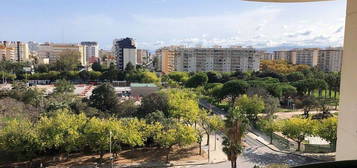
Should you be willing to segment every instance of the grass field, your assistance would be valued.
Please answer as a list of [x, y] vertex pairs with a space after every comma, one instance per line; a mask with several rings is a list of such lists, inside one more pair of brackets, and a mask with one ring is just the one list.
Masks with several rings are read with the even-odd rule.
[[[323, 90], [322, 93], [322, 97], [325, 97], [326, 95], [326, 98], [329, 98], [329, 91], [327, 90]], [[318, 90], [315, 90], [313, 93], [313, 94], [315, 97], [319, 97], [319, 93]], [[331, 98], [334, 99], [335, 98], [335, 94], [332, 90], [331, 94]], [[336, 94], [336, 99], [339, 99], [340, 95], [338, 91]]]

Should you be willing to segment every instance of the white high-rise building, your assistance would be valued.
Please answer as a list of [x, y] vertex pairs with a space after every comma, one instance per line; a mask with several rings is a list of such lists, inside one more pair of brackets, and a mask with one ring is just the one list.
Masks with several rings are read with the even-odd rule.
[[258, 51], [252, 48], [233, 47], [227, 48], [222, 48], [218, 47], [212, 48], [186, 48], [179, 47], [175, 48], [164, 48], [160, 50], [161, 55], [162, 71], [166, 73], [172, 71], [196, 72], [207, 71], [229, 72], [242, 71], [240, 72], [253, 71], [259, 71], [260, 65], [261, 56], [262, 52], [258, 52]]
[[84, 51], [84, 58], [86, 61], [85, 65], [91, 64], [97, 61], [98, 61], [99, 57], [99, 47], [97, 42], [84, 41], [86, 42], [81, 42], [82, 47], [83, 45]]
[[277, 60], [284, 60], [292, 64], [303, 64], [313, 66], [311, 67], [317, 66], [318, 61], [319, 49], [317, 48], [303, 48], [301, 49], [284, 50], [280, 51], [274, 51], [274, 59]]
[[327, 72], [340, 72], [342, 63], [343, 49], [340, 47], [336, 48], [331, 48], [321, 49], [319, 52], [318, 65], [319, 69], [320, 69]]

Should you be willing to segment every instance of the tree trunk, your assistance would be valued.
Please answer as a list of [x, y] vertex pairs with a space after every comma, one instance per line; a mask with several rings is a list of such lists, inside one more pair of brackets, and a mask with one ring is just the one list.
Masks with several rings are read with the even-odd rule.
[[273, 142], [273, 132], [271, 132], [270, 135], [270, 144], [274, 143]]
[[301, 146], [301, 142], [298, 142], [298, 147], [297, 151], [300, 151]]
[[172, 147], [167, 148], [166, 162], [167, 163], [169, 163], [169, 158], [170, 148]]
[[202, 155], [202, 150], [201, 141], [199, 144], [199, 155]]
[[332, 96], [332, 90], [333, 89], [329, 88], [329, 98], [333, 97]]
[[210, 134], [209, 133], [205, 133], [207, 134], [207, 144], [209, 147], [210, 143]]
[[104, 152], [102, 150], [100, 153], [100, 164], [104, 163], [103, 162]]
[[33, 159], [31, 158], [29, 161], [29, 168], [31, 168], [33, 163]]
[[304, 109], [304, 114], [305, 118], [309, 118], [309, 111]]
[[319, 97], [322, 97], [322, 89], [320, 87], [318, 90]]
[[337, 89], [334, 89], [334, 97], [336, 100], [337, 96]]

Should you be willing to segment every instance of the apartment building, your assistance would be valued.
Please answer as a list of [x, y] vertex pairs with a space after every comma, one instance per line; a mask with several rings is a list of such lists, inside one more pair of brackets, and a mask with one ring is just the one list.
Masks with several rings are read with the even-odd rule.
[[137, 63], [137, 51], [135, 41], [131, 38], [130, 38], [126, 37], [128, 38], [116, 39], [113, 42], [113, 49], [112, 47], [113, 55], [116, 57], [117, 61], [116, 61], [118, 69], [121, 70], [125, 70], [127, 64], [130, 62], [135, 66]]
[[318, 62], [319, 50], [318, 48], [305, 48], [303, 49], [296, 49], [292, 51], [292, 59], [295, 59], [296, 61], [296, 63], [293, 62], [293, 64], [302, 64], [309, 65], [312, 67], [313, 67], [317, 66]]
[[97, 61], [98, 61], [99, 57], [99, 47], [97, 42], [89, 41], [83, 41], [85, 42], [81, 42], [82, 47], [83, 45], [84, 51], [84, 59], [86, 60], [86, 64], [91, 64]]
[[260, 52], [261, 58], [261, 60], [274, 60], [274, 54], [273, 53], [269, 53], [264, 51], [257, 51]]
[[5, 45], [0, 44], [0, 61], [5, 60], [13, 60], [14, 57], [15, 59], [15, 49], [10, 47], [6, 47]]
[[280, 51], [274, 51], [273, 58], [275, 60], [283, 60], [287, 62], [292, 64], [296, 64], [296, 52], [295, 52], [288, 50], [282, 50]]
[[323, 71], [330, 72], [340, 72], [342, 64], [343, 50], [341, 47], [338, 47], [334, 48], [330, 48], [322, 49], [319, 51], [318, 64], [318, 68]]
[[222, 48], [217, 46], [213, 48], [187, 48], [181, 47], [161, 49], [160, 62], [162, 66], [161, 67], [162, 72], [167, 73], [173, 71], [195, 72], [206, 71], [231, 72], [240, 71], [244, 72], [247, 71], [258, 71], [260, 65], [261, 53], [256, 50], [252, 48], [233, 47], [227, 48]]
[[0, 52], [1, 60], [7, 60], [20, 62], [23, 61], [28, 61], [29, 59], [29, 48], [27, 43], [25, 43], [18, 41], [0, 41]]
[[304, 48], [302, 49], [285, 50], [279, 51], [274, 51], [274, 59], [277, 60], [284, 60], [291, 64], [303, 64], [313, 66], [311, 67], [317, 66], [318, 61], [319, 49], [317, 48]]
[[176, 46], [171, 46], [169, 47], [164, 47], [160, 49], [156, 50], [156, 51], [155, 55], [159, 58], [158, 65], [158, 70], [166, 74], [171, 72], [176, 71], [176, 67], [175, 63], [177, 54], [179, 53], [177, 49], [180, 47]]
[[114, 56], [112, 51], [111, 50], [107, 50], [101, 49], [99, 51], [100, 63], [103, 64], [107, 65], [109, 67], [111, 63], [117, 64], [116, 63], [116, 58]]
[[137, 64], [141, 65], [146, 63], [149, 62], [150, 52], [148, 50], [142, 49], [137, 49]]
[[61, 54], [66, 51], [78, 51], [80, 56], [78, 59], [78, 60], [83, 66], [86, 65], [86, 60], [84, 56], [85, 53], [84, 48], [82, 45], [73, 43], [44, 43], [39, 45], [38, 55], [41, 63], [43, 64], [54, 63], [59, 59]]

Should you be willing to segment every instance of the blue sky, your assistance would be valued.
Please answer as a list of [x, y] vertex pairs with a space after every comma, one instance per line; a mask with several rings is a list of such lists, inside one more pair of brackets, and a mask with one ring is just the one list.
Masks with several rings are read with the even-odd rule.
[[286, 46], [342, 46], [343, 38], [346, 0], [342, 0], [323, 2], [285, 4], [248, 2], [239, 0], [12, 0], [1, 2], [0, 33], [0, 40], [13, 40], [45, 42], [65, 42], [98, 41], [101, 48], [110, 49], [113, 38], [130, 37], [136, 39], [138, 48], [154, 49], [168, 45], [180, 45], [193, 46], [197, 45], [210, 46], [215, 45], [228, 46], [233, 45], [252, 46], [260, 48]]

